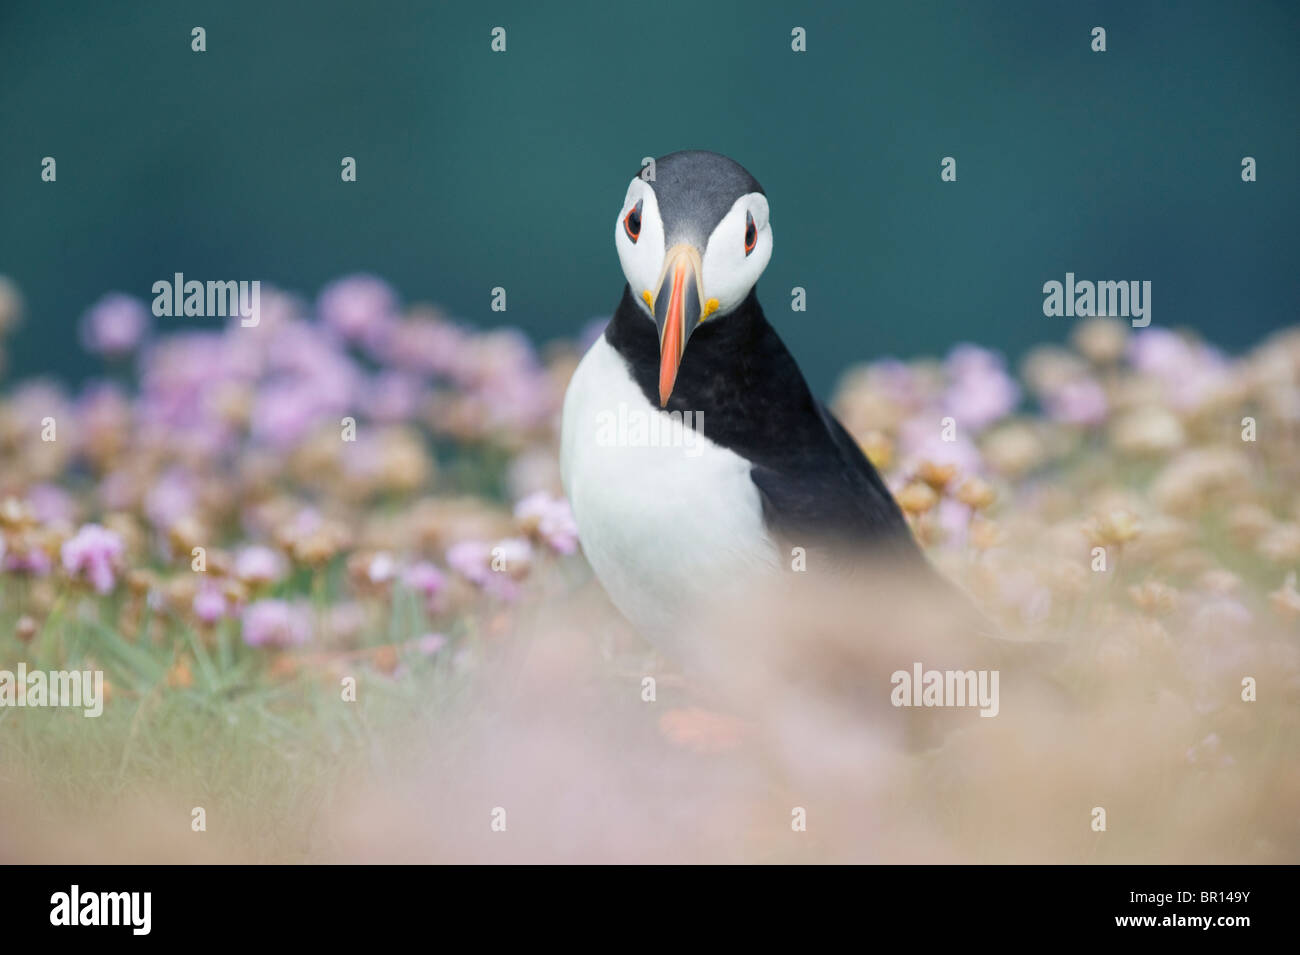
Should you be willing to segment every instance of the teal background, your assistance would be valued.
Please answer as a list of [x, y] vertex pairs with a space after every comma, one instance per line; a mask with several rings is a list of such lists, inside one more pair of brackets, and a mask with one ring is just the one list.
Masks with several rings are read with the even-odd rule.
[[[10, 345], [10, 376], [52, 371], [76, 379], [99, 366], [77, 348], [73, 332], [82, 310], [109, 289], [148, 298], [157, 278], [258, 279], [313, 296], [326, 280], [359, 270], [387, 277], [407, 300], [437, 301], [471, 324], [515, 323], [539, 339], [570, 334], [616, 305], [623, 281], [611, 240], [615, 215], [641, 157], [694, 147], [729, 153], [762, 181], [771, 201], [775, 254], [758, 290], [768, 313], [820, 390], [853, 360], [943, 352], [956, 340], [978, 340], [1017, 355], [1033, 343], [1064, 339], [1072, 320], [1043, 317], [1041, 284], [1073, 270], [1080, 279], [1151, 279], [1154, 325], [1190, 325], [1234, 349], [1296, 320], [1300, 121], [1300, 3], [973, 3], [803, 4], [770, 2], [512, 3], [4, 3], [0, 9], [0, 268], [25, 290], [29, 317]], [[939, 182], [940, 157], [957, 157], [958, 182]], [[507, 315], [489, 311], [491, 287], [507, 287]], [[1259, 182], [1240, 181], [1241, 156], [1257, 157]], [[340, 182], [340, 158], [357, 157], [359, 181]], [[190, 27], [207, 28], [207, 53], [190, 52]], [[808, 289], [808, 312], [791, 313], [789, 289]], [[490, 52], [490, 29], [508, 29], [507, 53]], [[790, 52], [790, 29], [807, 28], [808, 52]], [[1090, 52], [1090, 29], [1107, 28], [1108, 52]], [[40, 159], [57, 158], [58, 182], [40, 181]]]

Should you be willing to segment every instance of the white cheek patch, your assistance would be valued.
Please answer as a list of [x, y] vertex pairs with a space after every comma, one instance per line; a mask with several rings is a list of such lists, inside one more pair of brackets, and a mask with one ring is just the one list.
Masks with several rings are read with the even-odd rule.
[[[717, 314], [724, 314], [738, 306], [746, 297], [767, 265], [772, 251], [772, 233], [768, 222], [769, 212], [766, 198], [757, 192], [739, 198], [710, 235], [703, 259], [703, 284], [706, 299], [717, 299]], [[749, 215], [753, 217], [757, 235], [754, 247], [748, 256], [745, 251], [745, 237]]]
[[[615, 225], [615, 242], [623, 272], [636, 299], [649, 314], [651, 307], [644, 301], [643, 294], [647, 290], [654, 294], [665, 256], [664, 228], [654, 189], [638, 177], [632, 180]], [[642, 202], [641, 215], [641, 230], [635, 242], [628, 236], [624, 223], [628, 213], [638, 202]]]

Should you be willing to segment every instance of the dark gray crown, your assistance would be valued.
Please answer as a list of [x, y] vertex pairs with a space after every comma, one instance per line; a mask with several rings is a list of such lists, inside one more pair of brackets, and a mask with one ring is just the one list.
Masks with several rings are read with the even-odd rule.
[[670, 154], [655, 160], [655, 180], [650, 184], [654, 190], [664, 226], [666, 248], [681, 242], [692, 242], [702, 249], [710, 234], [740, 196], [753, 192], [765, 194], [761, 186], [741, 165], [721, 154], [699, 150], [686, 150]]

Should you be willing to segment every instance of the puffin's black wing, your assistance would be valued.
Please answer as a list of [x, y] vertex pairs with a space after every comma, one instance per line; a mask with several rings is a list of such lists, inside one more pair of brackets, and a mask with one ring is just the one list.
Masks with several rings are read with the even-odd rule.
[[[853, 555], [925, 559], [890, 492], [851, 436], [811, 392], [794, 359], [762, 313], [753, 290], [743, 304], [721, 319], [706, 321], [693, 333], [666, 410], [692, 414], [708, 439], [750, 461], [752, 478], [761, 496], [765, 522], [772, 534], [798, 546], [836, 549]], [[634, 379], [650, 404], [658, 406], [659, 344], [655, 329], [625, 285], [623, 299], [605, 333], [608, 341], [624, 358]]]
[[796, 454], [752, 467], [751, 476], [760, 493], [766, 523], [775, 534], [789, 541], [828, 545], [839, 551], [875, 553], [884, 556], [923, 557], [902, 513], [882, 479], [851, 436], [824, 405], [814, 401], [815, 417], [806, 422], [809, 431]]

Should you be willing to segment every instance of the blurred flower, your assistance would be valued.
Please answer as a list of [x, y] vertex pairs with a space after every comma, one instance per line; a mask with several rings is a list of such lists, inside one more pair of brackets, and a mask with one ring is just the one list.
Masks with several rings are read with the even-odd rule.
[[1085, 524], [1085, 532], [1091, 544], [1097, 546], [1122, 545], [1136, 539], [1141, 530], [1141, 523], [1131, 511], [1117, 508], [1091, 518]]
[[1097, 382], [1089, 377], [1065, 382], [1045, 395], [1044, 399], [1047, 412], [1055, 420], [1068, 424], [1090, 426], [1100, 424], [1107, 416], [1108, 405], [1105, 392]]
[[1300, 618], [1300, 594], [1297, 590], [1297, 573], [1292, 570], [1286, 577], [1282, 585], [1276, 590], [1269, 594], [1269, 599], [1277, 613], [1286, 618], [1293, 620]]
[[1090, 318], [1076, 325], [1071, 340], [1079, 352], [1095, 364], [1106, 365], [1116, 362], [1123, 356], [1129, 333], [1128, 325], [1118, 319], [1109, 317]]
[[978, 432], [1009, 414], [1020, 401], [1020, 388], [1006, 372], [1004, 360], [994, 352], [969, 344], [955, 346], [945, 362], [945, 370], [951, 380], [943, 400], [944, 412], [954, 417], [960, 426]]
[[476, 540], [464, 540], [452, 545], [446, 552], [446, 560], [448, 567], [472, 583], [480, 585], [484, 584], [490, 571], [491, 547], [486, 541]]
[[1300, 562], [1300, 524], [1286, 522], [1274, 524], [1263, 536], [1257, 546], [1258, 552], [1274, 563], [1283, 564], [1292, 564]]
[[143, 504], [145, 514], [156, 529], [167, 530], [179, 520], [192, 514], [197, 500], [197, 489], [194, 477], [181, 468], [171, 468], [155, 479], [145, 494]]
[[397, 302], [395, 293], [387, 283], [375, 276], [360, 274], [345, 277], [332, 282], [322, 290], [317, 303], [317, 312], [325, 325], [342, 335], [348, 341], [378, 345], [396, 318]]
[[1023, 421], [1012, 421], [991, 430], [982, 440], [982, 449], [985, 460], [994, 471], [1013, 479], [1017, 479], [1043, 465], [1046, 460], [1046, 450], [1037, 430]]
[[24, 615], [18, 619], [15, 625], [15, 636], [22, 644], [30, 643], [35, 636], [39, 629], [39, 625], [35, 619], [29, 615]]
[[150, 313], [141, 301], [120, 293], [110, 293], [102, 298], [87, 311], [81, 320], [81, 340], [84, 347], [89, 351], [111, 357], [118, 357], [132, 352], [143, 340], [150, 325]]
[[9, 535], [3, 550], [4, 569], [11, 573], [37, 577], [42, 577], [50, 573], [54, 564], [49, 554], [33, 534]]
[[957, 500], [974, 510], [984, 510], [991, 506], [996, 498], [996, 493], [989, 483], [977, 477], [969, 477], [961, 483], [956, 492]]
[[433, 655], [437, 653], [447, 645], [447, 639], [443, 634], [431, 633], [422, 636], [417, 639], [417, 648], [422, 654], [429, 655]]
[[506, 601], [514, 600], [518, 595], [517, 582], [526, 576], [531, 566], [532, 548], [526, 538], [507, 538], [492, 545], [478, 540], [462, 541], [448, 549], [446, 557], [448, 565], [452, 570], [481, 588], [490, 595]]
[[78, 508], [75, 498], [66, 490], [53, 483], [40, 483], [31, 487], [27, 494], [27, 501], [36, 520], [43, 524], [53, 524], [70, 523], [75, 520]]
[[921, 482], [912, 482], [903, 488], [896, 496], [898, 504], [904, 512], [914, 515], [924, 514], [936, 505], [939, 498], [931, 486]]
[[524, 531], [544, 542], [553, 550], [560, 554], [571, 555], [577, 551], [578, 531], [567, 499], [550, 495], [541, 490], [518, 502], [514, 512]]
[[952, 465], [960, 476], [981, 471], [982, 465], [980, 453], [966, 433], [958, 426], [952, 440], [945, 440], [944, 429], [939, 416], [914, 418], [904, 423], [900, 432], [899, 443], [899, 463], [905, 471], [914, 471], [926, 462], [941, 466]]
[[1181, 410], [1196, 408], [1212, 397], [1217, 390], [1225, 385], [1227, 378], [1227, 361], [1220, 352], [1206, 345], [1194, 342], [1166, 328], [1150, 327], [1139, 331], [1129, 340], [1128, 357], [1135, 369], [1161, 382], [1173, 408]]
[[288, 647], [305, 644], [310, 641], [312, 633], [310, 614], [306, 607], [281, 600], [262, 600], [250, 604], [245, 608], [242, 619], [243, 639], [250, 646]]
[[397, 423], [413, 418], [425, 399], [425, 387], [418, 378], [404, 372], [386, 371], [373, 377], [361, 396], [361, 409], [366, 416], [381, 423]]
[[210, 625], [227, 615], [229, 608], [226, 596], [221, 587], [210, 581], [205, 581], [199, 588], [192, 601], [192, 611], [194, 615], [201, 623]]
[[424, 598], [427, 610], [433, 614], [441, 610], [441, 597], [446, 587], [446, 577], [432, 562], [422, 561], [411, 565], [403, 575], [403, 584]]
[[1157, 580], [1148, 580], [1139, 585], [1129, 586], [1128, 591], [1130, 598], [1137, 607], [1147, 613], [1155, 615], [1167, 615], [1175, 609], [1178, 594], [1175, 589]]
[[463, 364], [471, 336], [467, 331], [451, 323], [434, 309], [412, 309], [408, 318], [397, 323], [388, 334], [383, 347], [383, 360], [393, 368], [418, 374], [447, 376]]
[[101, 596], [111, 591], [115, 585], [115, 573], [119, 569], [124, 553], [124, 546], [120, 536], [98, 524], [87, 524], [80, 528], [74, 537], [63, 543], [61, 553], [64, 570], [71, 576], [85, 578]]
[[1176, 450], [1184, 444], [1186, 439], [1185, 431], [1178, 417], [1162, 407], [1155, 405], [1146, 405], [1128, 412], [1111, 423], [1111, 440], [1120, 451], [1137, 456], [1147, 456], [1165, 454]]
[[917, 479], [931, 486], [937, 493], [942, 494], [944, 490], [952, 481], [956, 475], [957, 469], [952, 463], [941, 465], [929, 460], [923, 460], [917, 470], [916, 475]]
[[278, 553], [264, 546], [256, 545], [242, 548], [236, 556], [234, 571], [236, 577], [245, 583], [252, 585], [268, 584], [279, 580], [284, 572], [284, 560]]

